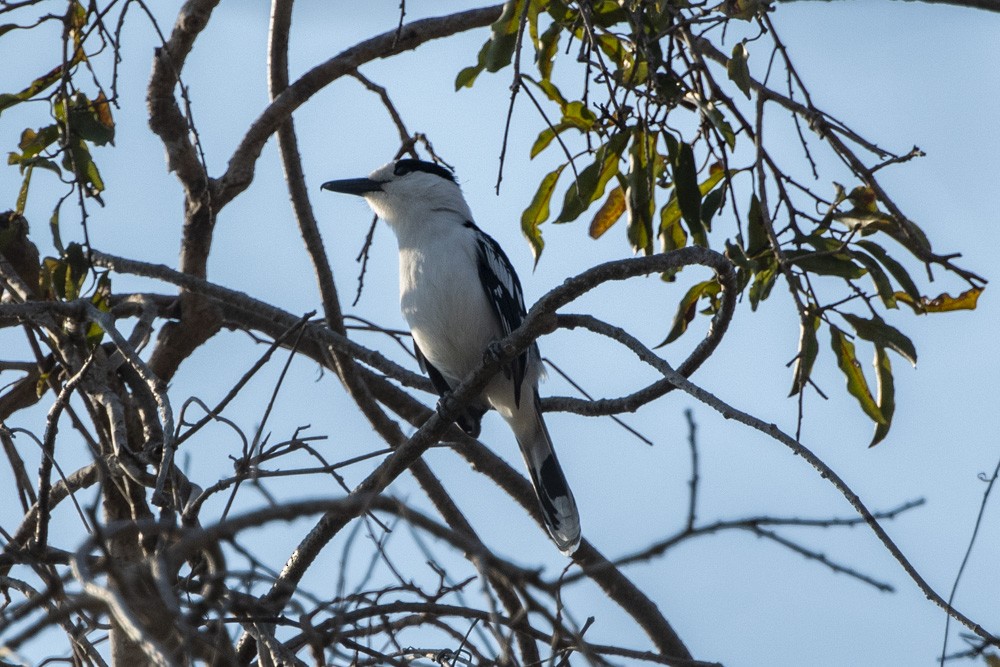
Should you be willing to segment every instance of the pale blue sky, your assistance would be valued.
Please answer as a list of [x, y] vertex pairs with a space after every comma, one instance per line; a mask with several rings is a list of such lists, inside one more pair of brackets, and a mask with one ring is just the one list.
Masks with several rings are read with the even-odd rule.
[[[1000, 42], [1000, 15], [942, 6], [869, 1], [782, 3], [772, 17], [817, 105], [886, 147], [901, 153], [918, 144], [928, 156], [881, 175], [905, 211], [926, 230], [938, 252], [963, 252], [962, 264], [992, 280], [976, 311], [918, 318], [898, 311], [889, 320], [911, 335], [921, 356], [917, 371], [896, 356], [897, 413], [887, 441], [868, 451], [871, 427], [850, 396], [824, 342], [815, 377], [831, 400], [809, 395], [802, 441], [835, 468], [873, 510], [923, 496], [927, 505], [886, 526], [930, 585], [946, 596], [972, 528], [984, 486], [976, 475], [993, 469], [997, 455], [1000, 314], [996, 305], [998, 229], [995, 202], [1000, 94], [993, 51]], [[941, 647], [945, 616], [929, 603], [867, 529], [782, 532], [802, 543], [897, 587], [897, 594], [883, 594], [773, 545], [738, 533], [703, 538], [626, 573], [652, 597], [697, 658], [735, 666], [919, 665], [933, 663]], [[626, 419], [657, 443], [649, 449], [609, 421], [557, 414], [547, 419], [583, 517], [585, 536], [609, 557], [630, 552], [683, 526], [689, 470], [683, 410], [693, 408], [698, 423], [702, 470], [701, 520], [763, 514], [806, 517], [851, 516], [849, 505], [809, 467], [773, 441], [720, 417], [688, 396], [674, 393]], [[628, 254], [620, 228], [594, 243], [585, 236], [585, 222], [544, 229], [548, 247], [536, 271], [517, 222], [540, 177], [555, 165], [547, 153], [529, 163], [527, 149], [543, 125], [525, 98], [518, 102], [501, 196], [493, 190], [508, 97], [509, 72], [482, 76], [473, 89], [453, 92], [454, 75], [473, 60], [487, 33], [482, 30], [365, 67], [363, 73], [389, 89], [410, 130], [423, 132], [454, 166], [478, 223], [502, 243], [522, 277], [528, 302], [592, 263]], [[117, 147], [96, 152], [107, 183], [107, 208], [91, 210], [90, 236], [97, 249], [175, 265], [182, 203], [179, 186], [165, 171], [162, 150], [145, 126], [144, 98], [153, 41], [149, 29], [137, 28], [126, 38]], [[398, 135], [376, 98], [349, 78], [319, 93], [295, 115], [307, 178], [342, 295], [348, 304], [355, 288], [356, 256], [371, 217], [362, 202], [318, 191], [324, 180], [364, 175], [393, 156]], [[262, 154], [253, 186], [223, 211], [217, 230], [209, 278], [299, 313], [318, 308], [318, 295], [290, 210], [273, 141]], [[266, 4], [222, 3], [187, 64], [186, 76], [210, 171], [218, 176], [246, 126], [265, 105]], [[727, 402], [794, 432], [796, 402], [786, 398], [799, 329], [786, 290], [780, 288], [756, 314], [742, 303], [723, 345], [693, 380]], [[427, 460], [452, 488], [486, 541], [517, 562], [544, 565], [553, 576], [565, 563], [541, 531], [449, 451], [435, 450]], [[278, 440], [303, 424], [329, 437], [327, 454], [344, 457], [379, 446], [347, 403], [335, 378], [299, 361], [268, 425]], [[293, 27], [293, 77], [364, 37], [395, 27], [397, 1], [371, 4], [301, 2]], [[575, 305], [627, 326], [652, 345], [663, 338], [680, 295], [700, 274], [690, 273], [671, 286], [652, 279], [603, 289]], [[561, 332], [541, 340], [542, 351], [597, 395], [617, 396], [651, 377], [624, 353], [583, 334]], [[225, 332], [183, 366], [172, 387], [175, 403], [194, 393], [212, 403], [261, 353], [245, 336]], [[992, 629], [1000, 587], [995, 566], [1000, 546], [996, 507], [991, 507], [956, 603], [964, 613]], [[352, 312], [390, 327], [402, 327], [397, 305], [395, 245], [387, 228], [378, 228], [362, 301]], [[579, 618], [597, 616], [587, 638], [645, 648], [648, 644], [592, 586], [580, 585], [566, 593]], [[238, 440], [219, 428], [191, 452], [194, 480], [206, 486], [227, 472]], [[250, 388], [229, 416], [252, 431], [278, 370], [275, 366]], [[26, 51], [12, 55], [0, 39], [0, 60], [20, 65], [0, 72], [2, 90], [14, 89], [50, 59]], [[50, 208], [39, 174], [27, 213], [39, 245], [51, 253], [43, 233]], [[520, 467], [513, 440], [495, 415], [485, 423], [482, 439]], [[309, 522], [299, 522], [260, 542], [277, 566]], [[12, 147], [21, 126], [39, 122], [19, 109], [2, 116], [0, 145]], [[331, 482], [299, 483], [278, 488], [290, 498], [336, 493]], [[437, 14], [470, 4], [409, 1], [408, 19]], [[678, 362], [707, 324], [698, 319], [685, 340], [661, 352]], [[312, 583], [315, 590], [337, 565], [337, 544], [326, 551]], [[12, 205], [19, 183], [14, 167], [0, 179], [0, 200]], [[419, 505], [427, 504], [411, 480], [402, 478], [391, 490]], [[965, 288], [947, 277], [923, 289], [930, 295]], [[542, 387], [543, 394], [566, 395], [570, 389], [555, 377]], [[751, 49], [750, 71], [757, 75], [767, 56]], [[74, 216], [65, 209], [63, 238], [75, 237]], [[17, 425], [41, 431], [45, 412]], [[243, 508], [259, 506], [264, 499], [246, 491]], [[11, 332], [0, 332], [0, 349], [12, 349]], [[364, 338], [402, 360], [390, 343]], [[361, 466], [346, 473], [349, 483], [363, 479]], [[118, 292], [139, 282], [118, 278]], [[953, 629], [950, 650], [962, 647]], [[0, 489], [9, 473], [0, 465]]]

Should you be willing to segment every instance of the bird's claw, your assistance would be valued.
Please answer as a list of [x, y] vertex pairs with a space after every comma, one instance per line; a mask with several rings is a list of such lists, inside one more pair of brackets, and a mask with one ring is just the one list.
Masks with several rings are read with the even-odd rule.
[[495, 340], [487, 344], [483, 354], [483, 362], [486, 364], [502, 364], [506, 356], [500, 342]]
[[455, 400], [449, 392], [440, 397], [437, 403], [436, 408], [437, 413], [445, 420], [449, 422], [455, 422], [458, 417], [458, 408]]

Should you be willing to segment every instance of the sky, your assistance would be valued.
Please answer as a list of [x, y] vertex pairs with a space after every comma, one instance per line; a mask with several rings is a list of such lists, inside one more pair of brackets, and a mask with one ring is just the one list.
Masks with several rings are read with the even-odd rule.
[[[988, 475], [997, 463], [1000, 312], [992, 292], [997, 282], [996, 163], [1000, 142], [992, 127], [1000, 109], [1000, 87], [988, 46], [1000, 43], [1000, 15], [939, 5], [867, 1], [782, 3], [771, 16], [816, 104], [868, 137], [899, 153], [917, 144], [927, 156], [880, 174], [883, 182], [941, 252], [962, 252], [961, 264], [992, 280], [975, 311], [920, 317], [895, 311], [888, 320], [912, 336], [920, 356], [916, 370], [896, 356], [897, 409], [891, 434], [877, 448], [867, 449], [872, 427], [848, 394], [828, 348], [822, 343], [815, 378], [830, 400], [809, 394], [801, 441], [834, 468], [874, 511], [923, 497], [927, 504], [884, 526], [932, 588], [947, 596], [971, 534]], [[701, 538], [625, 573], [650, 595], [697, 658], [737, 666], [932, 665], [941, 650], [945, 621], [866, 527], [784, 530], [780, 534], [896, 587], [886, 594], [765, 541], [734, 532]], [[656, 443], [647, 447], [608, 420], [552, 413], [546, 419], [583, 516], [584, 535], [608, 557], [626, 554], [683, 527], [690, 471], [684, 410], [691, 409], [698, 426], [702, 521], [762, 515], [819, 518], [853, 515], [848, 503], [810, 467], [773, 440], [721, 417], [691, 397], [675, 392], [625, 420]], [[471, 90], [453, 91], [456, 72], [472, 62], [487, 33], [481, 30], [364, 67], [363, 74], [388, 89], [410, 130], [424, 133], [455, 170], [479, 226], [499, 240], [521, 275], [529, 304], [566, 278], [600, 261], [629, 255], [622, 228], [591, 242], [583, 223], [544, 227], [547, 247], [537, 269], [517, 223], [540, 178], [555, 165], [551, 154], [528, 160], [528, 148], [544, 125], [525, 98], [518, 101], [500, 195], [493, 192], [509, 94], [509, 71], [482, 76]], [[96, 249], [175, 266], [183, 197], [145, 123], [144, 96], [154, 35], [139, 22], [126, 37], [116, 147], [96, 153], [107, 185], [105, 209], [92, 209], [89, 230]], [[357, 255], [372, 217], [362, 201], [318, 191], [322, 181], [365, 175], [394, 156], [398, 134], [376, 98], [352, 79], [343, 79], [316, 95], [295, 114], [306, 177], [345, 308], [357, 282]], [[209, 279], [300, 314], [318, 308], [319, 299], [283, 184], [274, 141], [264, 149], [252, 187], [225, 209], [218, 222]], [[187, 64], [186, 77], [210, 172], [218, 176], [246, 126], [266, 106], [266, 4], [222, 3]], [[797, 403], [787, 397], [799, 328], [786, 291], [778, 290], [755, 314], [742, 302], [720, 348], [692, 380], [734, 406], [794, 433]], [[297, 359], [266, 427], [276, 441], [306, 423], [335, 457], [378, 447], [332, 375]], [[431, 450], [426, 459], [450, 487], [485, 540], [519, 563], [542, 566], [554, 576], [566, 563], [540, 530], [447, 450]], [[362, 11], [353, 4], [300, 2], [292, 28], [292, 78], [363, 38], [396, 27], [398, 2], [373, 3]], [[666, 335], [678, 298], [701, 275], [686, 271], [674, 285], [650, 279], [601, 289], [572, 306], [622, 324], [651, 346]], [[618, 397], [653, 377], [612, 346], [580, 332], [559, 332], [540, 341], [541, 351], [595, 395]], [[243, 335], [225, 332], [181, 368], [170, 389], [176, 403], [192, 395], [216, 401], [263, 350]], [[990, 506], [955, 602], [960, 611], [992, 629], [1000, 586], [995, 568], [1000, 542], [995, 503]], [[348, 312], [393, 328], [404, 328], [397, 302], [395, 244], [387, 227], [378, 226], [361, 301]], [[587, 638], [646, 648], [648, 643], [593, 587], [582, 583], [566, 593], [580, 618], [596, 616]], [[229, 472], [238, 438], [220, 426], [190, 456], [193, 480], [205, 486]], [[236, 403], [229, 416], [249, 432], [256, 427], [280, 368], [272, 364]], [[6, 36], [0, 45], [2, 91], [17, 89], [50, 59], [25, 48], [11, 56]], [[302, 520], [268, 533], [258, 547], [277, 566], [310, 523]], [[482, 439], [520, 469], [510, 432], [495, 415], [485, 421]], [[44, 225], [52, 207], [37, 182], [27, 212], [37, 243], [49, 254]], [[0, 145], [10, 147], [34, 115], [19, 109], [0, 118]], [[331, 481], [277, 487], [286, 498], [336, 495]], [[677, 364], [707, 327], [702, 317], [681, 342], [659, 351]], [[473, 4], [409, 1], [409, 20]], [[11, 166], [0, 179], [0, 201], [12, 205], [20, 180]], [[427, 506], [414, 482], [401, 478], [390, 490], [418, 506]], [[922, 287], [930, 296], [965, 289], [956, 279], [945, 277]], [[574, 395], [564, 382], [553, 376], [542, 388], [543, 395]], [[116, 289], [164, 289], [145, 281], [116, 277]], [[0, 331], [0, 359], [20, 349], [10, 332]], [[402, 362], [408, 358], [383, 339], [358, 335]], [[319, 573], [338, 567], [339, 546], [324, 551]], [[238, 506], [251, 510], [266, 501], [248, 490]], [[767, 57], [751, 50], [750, 70], [757, 77]], [[72, 216], [65, 217], [64, 239], [80, 235]], [[44, 409], [20, 425], [41, 431]], [[157, 9], [168, 27], [175, 2]], [[953, 623], [949, 650], [963, 646]], [[349, 483], [363, 479], [363, 466], [346, 474]], [[27, 649], [28, 658], [46, 655], [44, 645]], [[0, 465], [0, 489], [10, 472]]]

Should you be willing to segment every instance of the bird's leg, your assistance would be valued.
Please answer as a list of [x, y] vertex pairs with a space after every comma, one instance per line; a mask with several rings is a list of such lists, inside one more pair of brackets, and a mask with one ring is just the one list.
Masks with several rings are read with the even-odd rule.
[[449, 391], [441, 395], [436, 405], [436, 410], [442, 419], [454, 424], [462, 415], [462, 410], [453, 396], [453, 392]]
[[505, 352], [499, 340], [492, 340], [485, 348], [483, 354], [483, 364], [491, 364], [504, 365], [508, 356]]
[[485, 348], [483, 354], [483, 362], [486, 366], [494, 364], [499, 365], [503, 375], [509, 379], [511, 376], [510, 356], [501, 344], [499, 340], [492, 340]]

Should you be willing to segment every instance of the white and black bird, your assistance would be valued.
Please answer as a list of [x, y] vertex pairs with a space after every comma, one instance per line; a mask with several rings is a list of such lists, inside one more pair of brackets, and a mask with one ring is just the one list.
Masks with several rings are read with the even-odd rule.
[[[461, 383], [482, 364], [488, 345], [516, 330], [526, 315], [521, 285], [511, 263], [495, 240], [478, 228], [452, 172], [438, 164], [412, 159], [401, 159], [385, 165], [364, 178], [331, 181], [323, 184], [322, 189], [362, 196], [377, 215], [388, 223], [398, 240], [401, 312], [411, 328], [416, 355], [435, 388], [442, 396]], [[482, 416], [491, 406], [505, 419], [517, 439], [551, 537], [562, 552], [571, 554], [580, 542], [580, 522], [576, 504], [557, 459], [540, 408], [537, 386], [543, 371], [538, 348], [534, 344], [487, 384], [478, 401], [467, 407], [457, 423], [465, 432], [477, 437]]]

